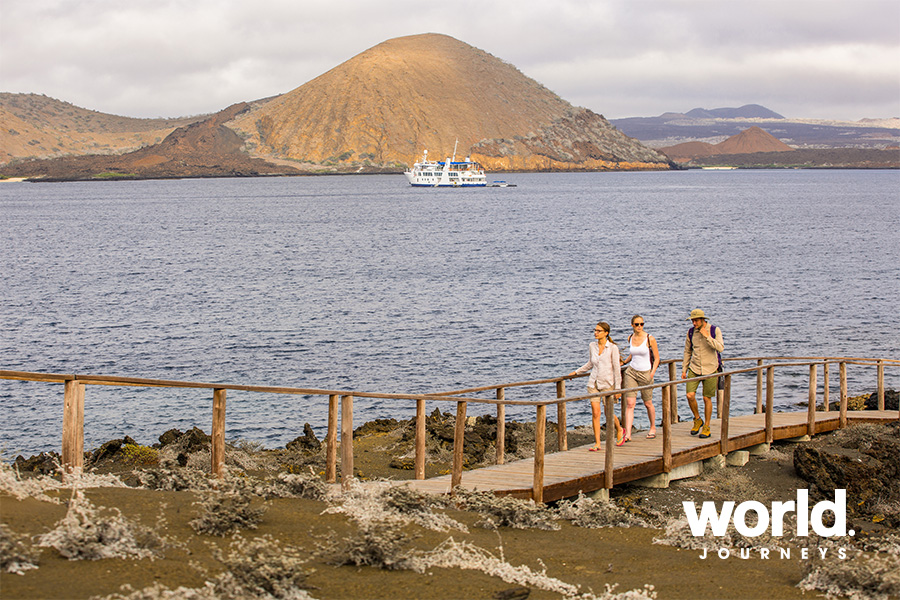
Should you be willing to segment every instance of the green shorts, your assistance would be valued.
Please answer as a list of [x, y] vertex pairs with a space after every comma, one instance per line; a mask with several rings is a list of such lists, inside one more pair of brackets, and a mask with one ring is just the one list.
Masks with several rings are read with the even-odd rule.
[[[708, 398], [715, 398], [717, 395], [717, 389], [718, 377], [713, 377], [702, 381], [703, 385], [703, 397]], [[686, 384], [686, 392], [691, 393], [696, 392], [701, 382], [699, 381], [691, 381]], [[688, 369], [687, 379], [698, 377], [691, 369]]]

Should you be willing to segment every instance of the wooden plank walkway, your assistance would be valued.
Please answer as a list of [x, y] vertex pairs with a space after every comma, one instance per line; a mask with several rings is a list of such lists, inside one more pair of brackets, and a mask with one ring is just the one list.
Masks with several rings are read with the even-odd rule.
[[[605, 487], [605, 451], [588, 452], [593, 443], [569, 450], [545, 455], [543, 501], [547, 502], [595, 491]], [[531, 498], [534, 479], [534, 459], [530, 458], [501, 465], [495, 465], [463, 472], [461, 486], [465, 490], [491, 491], [503, 495]], [[658, 436], [649, 441], [643, 432], [637, 432], [632, 441], [614, 450], [613, 485], [621, 484], [663, 473], [663, 450], [662, 427], [658, 427]], [[721, 421], [714, 418], [710, 426], [711, 437], [704, 439], [690, 435], [692, 420], [672, 424], [672, 469], [720, 455]], [[765, 413], [730, 417], [728, 451], [732, 452], [765, 443]], [[804, 411], [773, 414], [773, 436], [776, 441], [807, 435], [808, 413]], [[428, 479], [396, 482], [426, 493], [449, 494], [451, 474]], [[860, 422], [886, 422], [898, 420], [898, 411], [847, 411], [848, 424]], [[816, 434], [839, 429], [839, 412], [816, 412]]]

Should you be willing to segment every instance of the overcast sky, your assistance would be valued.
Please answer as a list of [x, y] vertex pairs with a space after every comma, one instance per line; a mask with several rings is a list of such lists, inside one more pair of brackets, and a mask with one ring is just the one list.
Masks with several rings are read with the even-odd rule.
[[758, 103], [790, 118], [850, 119], [900, 117], [900, 2], [896, 0], [495, 0], [468, 1], [224, 0], [0, 0], [0, 91], [41, 93], [88, 109], [136, 117], [181, 116], [215, 112], [231, 104], [287, 92], [388, 38], [431, 32], [447, 34], [506, 61], [575, 105], [587, 107], [611, 119]]

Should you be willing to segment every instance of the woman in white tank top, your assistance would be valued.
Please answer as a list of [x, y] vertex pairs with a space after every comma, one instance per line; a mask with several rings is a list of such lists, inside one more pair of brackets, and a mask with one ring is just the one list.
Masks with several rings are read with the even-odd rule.
[[[659, 364], [659, 352], [655, 338], [644, 331], [644, 318], [636, 314], [632, 319], [633, 334], [629, 337], [630, 349], [629, 355], [622, 364], [630, 364], [624, 374], [622, 385], [624, 389], [649, 385], [653, 383], [654, 376]], [[636, 403], [636, 391], [625, 392], [626, 406], [623, 420], [624, 434], [624, 441], [630, 441], [634, 416], [634, 410]], [[655, 409], [652, 402], [652, 389], [641, 390], [642, 399], [647, 409], [650, 422], [650, 427], [647, 438], [652, 439], [656, 437]]]

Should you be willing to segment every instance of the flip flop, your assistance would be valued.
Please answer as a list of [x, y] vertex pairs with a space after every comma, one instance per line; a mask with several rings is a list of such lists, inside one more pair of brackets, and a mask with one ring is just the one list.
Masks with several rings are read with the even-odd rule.
[[656, 436], [656, 434], [649, 434], [645, 437], [648, 439], [654, 439]]
[[593, 447], [589, 449], [589, 452], [597, 452], [601, 451], [601, 448], [597, 447]]

